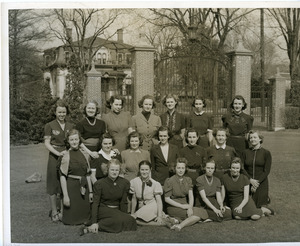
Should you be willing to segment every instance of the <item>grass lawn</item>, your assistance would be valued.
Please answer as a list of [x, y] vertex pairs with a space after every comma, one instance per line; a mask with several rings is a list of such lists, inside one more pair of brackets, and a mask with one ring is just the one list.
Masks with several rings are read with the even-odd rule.
[[[200, 223], [184, 229], [180, 232], [172, 231], [164, 227], [139, 226], [137, 232], [124, 232], [116, 234], [101, 232], [97, 234], [89, 234], [79, 237], [79, 226], [66, 226], [61, 223], [56, 224], [51, 222], [48, 216], [49, 206], [45, 182], [48, 153], [43, 144], [12, 147], [10, 149], [10, 201], [11, 223], [11, 243], [117, 243], [247, 243], [280, 242], [300, 242], [300, 236], [300, 190], [299, 186], [300, 172], [300, 130], [293, 131], [271, 132], [264, 132], [265, 140], [263, 146], [271, 151], [273, 159], [271, 174], [269, 175], [271, 204], [278, 214], [271, 217], [265, 217], [258, 221], [237, 221], [233, 220], [220, 223]], [[43, 177], [42, 182], [31, 184], [26, 184], [25, 179], [36, 171], [42, 172]]]

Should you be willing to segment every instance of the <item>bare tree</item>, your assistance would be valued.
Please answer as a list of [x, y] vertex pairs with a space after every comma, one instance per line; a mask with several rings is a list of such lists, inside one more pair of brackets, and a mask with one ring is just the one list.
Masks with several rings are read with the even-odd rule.
[[[176, 27], [181, 32], [184, 39], [194, 38], [207, 45], [207, 48], [212, 48], [213, 40], [218, 40], [217, 49], [222, 50], [224, 46], [228, 33], [232, 30], [250, 13], [255, 9], [244, 9], [202, 8], [190, 8], [188, 9], [149, 9], [153, 12], [153, 17], [148, 18], [149, 22], [162, 28]], [[196, 37], [190, 37], [193, 30], [195, 33]]]
[[[55, 35], [59, 39], [66, 45], [71, 49], [72, 53], [76, 56], [81, 73], [84, 74], [85, 71], [90, 69], [93, 57], [97, 51], [100, 47], [95, 47], [95, 42], [97, 37], [105, 33], [105, 32], [117, 19], [121, 15], [122, 11], [121, 9], [54, 9], [54, 15], [58, 22], [48, 23], [51, 30]], [[75, 31], [75, 41], [73, 41], [71, 30]]]
[[290, 61], [289, 69], [291, 78], [291, 94], [292, 104], [296, 106], [300, 106], [300, 87], [297, 81], [300, 77], [300, 8], [279, 8], [277, 9], [268, 9], [269, 12], [273, 17], [277, 25], [285, 40], [287, 53]]

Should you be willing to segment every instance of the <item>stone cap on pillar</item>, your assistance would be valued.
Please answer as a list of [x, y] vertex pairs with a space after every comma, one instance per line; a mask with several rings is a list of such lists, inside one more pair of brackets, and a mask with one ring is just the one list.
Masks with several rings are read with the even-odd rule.
[[138, 47], [134, 47], [129, 49], [130, 52], [142, 51], [143, 52], [153, 52], [157, 49], [151, 46], [140, 46]]
[[94, 60], [92, 60], [92, 64], [91, 64], [92, 66], [90, 71], [85, 74], [89, 77], [100, 77], [102, 76], [101, 72], [97, 71], [95, 68], [95, 64]]
[[246, 49], [243, 45], [242, 40], [238, 39], [240, 40], [237, 40], [237, 44], [235, 49], [227, 53], [227, 55], [231, 55], [248, 56], [253, 56], [253, 54], [250, 50]]

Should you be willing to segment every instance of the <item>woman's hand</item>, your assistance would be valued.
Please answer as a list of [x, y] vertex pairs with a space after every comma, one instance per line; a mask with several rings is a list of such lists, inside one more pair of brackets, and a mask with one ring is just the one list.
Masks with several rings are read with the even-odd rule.
[[63, 198], [63, 202], [64, 206], [69, 207], [70, 207], [70, 201], [69, 196], [64, 196]]
[[120, 155], [120, 151], [119, 150], [115, 148], [116, 149], [112, 149], [115, 153], [116, 155]]
[[220, 206], [220, 209], [223, 215], [225, 213], [226, 209], [224, 206]]
[[252, 186], [256, 189], [258, 188], [260, 184], [258, 180], [250, 178], [250, 182]]
[[187, 216], [189, 217], [193, 215], [193, 209], [192, 208], [188, 208], [187, 211]]
[[92, 203], [93, 201], [93, 193], [91, 191], [89, 194], [89, 202]]
[[160, 225], [164, 224], [163, 223], [162, 217], [156, 217], [155, 219], [155, 223], [156, 222]]
[[58, 152], [58, 155], [56, 156], [64, 156], [66, 152], [66, 150], [62, 150], [64, 151]]
[[234, 211], [238, 213], [242, 213], [242, 209], [239, 205], [238, 207], [234, 208]]
[[214, 209], [214, 211], [218, 217], [223, 217], [223, 215], [222, 211], [218, 209]]
[[89, 232], [94, 233], [98, 233], [99, 226], [98, 223], [96, 223], [92, 224], [92, 225], [88, 227]]
[[90, 156], [95, 159], [96, 158], [100, 157], [99, 156], [99, 154], [95, 151], [91, 152], [90, 151]]

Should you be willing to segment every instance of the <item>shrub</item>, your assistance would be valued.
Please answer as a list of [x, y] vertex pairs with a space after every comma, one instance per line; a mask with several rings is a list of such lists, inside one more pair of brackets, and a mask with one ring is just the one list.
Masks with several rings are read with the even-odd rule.
[[286, 107], [285, 110], [285, 120], [284, 118], [285, 128], [288, 129], [298, 129], [300, 126], [300, 108], [298, 107]]

